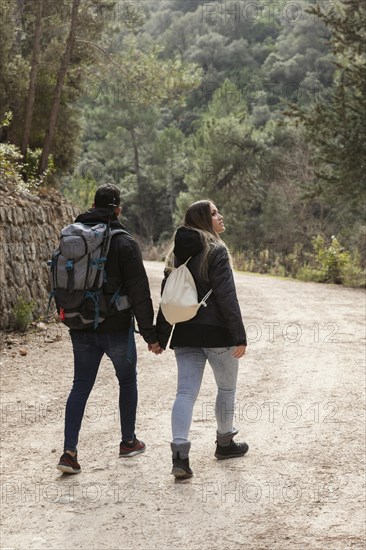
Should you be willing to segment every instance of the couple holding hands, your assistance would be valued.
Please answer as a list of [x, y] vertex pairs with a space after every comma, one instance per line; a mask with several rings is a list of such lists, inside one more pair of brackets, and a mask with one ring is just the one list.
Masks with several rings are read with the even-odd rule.
[[[211, 365], [217, 386], [215, 409], [217, 425], [215, 457], [219, 460], [244, 456], [249, 445], [232, 440], [237, 433], [233, 426], [235, 399], [239, 360], [245, 353], [247, 342], [234, 282], [230, 254], [220, 235], [225, 229], [223, 218], [214, 203], [208, 200], [202, 200], [192, 204], [186, 211], [183, 223], [177, 230], [167, 256], [162, 287], [173, 268], [182, 264], [190, 258], [188, 266], [196, 284], [199, 299], [213, 289], [206, 307], [201, 307], [194, 318], [172, 326], [166, 321], [160, 307], [155, 327], [153, 323], [154, 314], [148, 281], [138, 244], [127, 232], [118, 233], [112, 238], [105, 269], [106, 279], [103, 288], [104, 294], [113, 296], [117, 289], [122, 287], [131, 307], [120, 311], [113, 307], [106, 319], [95, 329], [70, 330], [74, 357], [74, 376], [73, 385], [66, 404], [64, 450], [56, 469], [64, 473], [75, 474], [81, 471], [77, 456], [78, 437], [87, 400], [94, 384], [102, 357], [105, 353], [112, 360], [119, 383], [119, 404], [122, 438], [119, 449], [119, 457], [132, 457], [145, 451], [145, 444], [135, 436], [137, 400], [136, 352], [133, 319], [137, 321], [139, 331], [153, 353], [161, 354], [170, 341], [170, 347], [174, 350], [178, 371], [177, 392], [172, 411], [172, 473], [176, 479], [187, 479], [193, 475], [189, 462], [190, 441], [189, 437], [193, 408], [199, 392], [206, 362]], [[119, 189], [110, 183], [97, 188], [92, 208], [75, 220], [86, 224], [109, 223], [112, 229], [124, 228], [117, 219], [121, 212]]]

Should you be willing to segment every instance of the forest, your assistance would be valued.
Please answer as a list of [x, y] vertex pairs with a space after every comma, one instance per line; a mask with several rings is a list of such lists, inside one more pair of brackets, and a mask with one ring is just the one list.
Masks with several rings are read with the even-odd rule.
[[61, 193], [80, 209], [91, 206], [96, 186], [112, 181], [123, 191], [123, 223], [142, 245], [146, 258], [160, 259], [188, 204], [203, 197], [215, 201], [225, 219], [225, 237], [237, 269], [357, 287], [365, 286], [366, 94], [366, 5], [359, 0], [289, 1], [256, 0], [213, 2], [193, 0], [0, 0], [2, 46], [0, 52], [0, 177], [10, 185], [36, 193]]

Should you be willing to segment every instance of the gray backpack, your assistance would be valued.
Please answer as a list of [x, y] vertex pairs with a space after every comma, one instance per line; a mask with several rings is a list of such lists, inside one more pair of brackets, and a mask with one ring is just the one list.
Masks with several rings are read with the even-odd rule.
[[111, 307], [118, 302], [118, 310], [126, 309], [131, 307], [126, 296], [120, 296], [120, 286], [109, 301], [103, 292], [103, 285], [106, 281], [105, 265], [112, 237], [118, 233], [128, 234], [124, 229], [111, 229], [109, 225], [102, 223], [91, 226], [79, 222], [68, 225], [61, 230], [59, 246], [54, 252], [49, 262], [51, 290], [49, 300], [49, 307], [53, 297], [55, 299], [57, 310], [63, 323], [72, 329], [95, 328], [104, 321]]

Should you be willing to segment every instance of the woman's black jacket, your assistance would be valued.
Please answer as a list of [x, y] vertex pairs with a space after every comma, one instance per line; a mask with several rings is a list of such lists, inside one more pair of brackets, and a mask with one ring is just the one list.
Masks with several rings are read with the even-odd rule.
[[[207, 301], [207, 307], [200, 307], [196, 316], [192, 319], [175, 325], [170, 347], [221, 347], [241, 345], [247, 345], [246, 336], [236, 292], [235, 284], [227, 250], [224, 245], [216, 247], [209, 255], [208, 281], [204, 280], [199, 273], [201, 254], [203, 247], [199, 233], [193, 229], [182, 227], [176, 231], [174, 253], [176, 266], [180, 265], [192, 256], [187, 265], [195, 281], [199, 300], [203, 298], [211, 288], [213, 292]], [[165, 319], [160, 308], [157, 320], [158, 337], [161, 346], [165, 348], [169, 339], [172, 327]], [[162, 285], [162, 291], [169, 273], [165, 270], [165, 276]]]

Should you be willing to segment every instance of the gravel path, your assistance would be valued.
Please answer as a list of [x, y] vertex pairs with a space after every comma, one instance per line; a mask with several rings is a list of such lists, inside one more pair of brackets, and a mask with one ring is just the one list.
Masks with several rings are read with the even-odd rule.
[[[160, 356], [150, 354], [138, 336], [139, 366], [139, 403], [137, 433], [147, 444], [147, 452], [133, 459], [118, 459], [119, 429], [116, 381], [111, 363], [103, 360], [95, 387], [89, 401], [81, 433], [79, 452], [82, 473], [77, 476], [61, 476], [54, 467], [62, 451], [64, 405], [72, 380], [72, 352], [67, 330], [58, 324], [40, 328], [24, 337], [1, 334], [2, 492], [2, 516], [1, 549], [29, 550], [77, 548], [81, 550], [149, 549], [170, 550], [183, 547], [189, 550], [228, 549], [267, 550], [299, 549], [340, 550], [365, 548], [365, 417], [364, 412], [365, 390], [365, 292], [358, 290], [238, 273], [236, 277], [239, 298], [249, 339], [247, 355], [241, 360], [236, 409], [236, 424], [250, 448], [245, 458], [219, 461], [213, 457], [215, 434], [214, 406], [215, 392], [213, 377], [208, 365], [195, 411], [191, 434], [192, 443], [191, 462], [195, 477], [182, 483], [175, 483], [170, 473], [170, 412], [175, 391], [175, 362], [171, 349]], [[157, 304], [163, 264], [146, 262], [155, 303]]]

